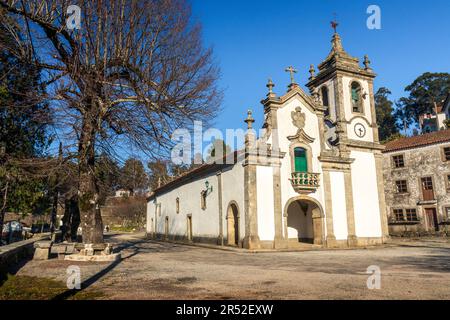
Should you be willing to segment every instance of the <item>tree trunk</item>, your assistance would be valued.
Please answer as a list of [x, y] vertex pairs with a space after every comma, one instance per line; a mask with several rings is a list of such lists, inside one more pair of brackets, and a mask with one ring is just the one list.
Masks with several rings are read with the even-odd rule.
[[86, 244], [103, 243], [103, 226], [98, 201], [99, 197], [99, 193], [95, 175], [95, 125], [92, 119], [96, 118], [88, 111], [88, 115], [83, 119], [82, 128], [79, 144], [79, 179], [78, 198], [80, 213], [82, 232], [82, 241]]

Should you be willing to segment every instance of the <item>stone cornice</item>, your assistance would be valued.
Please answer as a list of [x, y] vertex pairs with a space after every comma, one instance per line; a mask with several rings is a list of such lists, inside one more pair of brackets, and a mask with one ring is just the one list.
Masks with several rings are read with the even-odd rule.
[[304, 90], [297, 85], [290, 88], [283, 96], [279, 97], [269, 97], [261, 101], [263, 105], [266, 112], [270, 109], [274, 109], [282, 107], [285, 104], [291, 99], [297, 96], [304, 102], [307, 107], [309, 106], [315, 114], [320, 113], [324, 113], [327, 108], [323, 106], [321, 106], [314, 102], [313, 98], [311, 96], [304, 92]]
[[378, 150], [381, 151], [385, 150], [386, 147], [385, 146], [378, 143], [373, 142], [361, 141], [350, 139], [349, 138], [346, 142], [347, 146], [350, 147], [362, 149]]
[[368, 81], [372, 81], [377, 75], [373, 72], [369, 72], [361, 68], [349, 68], [340, 66], [336, 66], [336, 67], [332, 69], [328, 69], [324, 71], [319, 73], [316, 77], [307, 83], [305, 84], [310, 90], [316, 87], [320, 84], [330, 79], [334, 78], [338, 76], [347, 76], [351, 77], [355, 75]]
[[336, 156], [329, 155], [322, 153], [318, 158], [320, 162], [325, 163], [345, 164], [349, 164], [348, 165], [354, 162], [356, 160], [352, 158], [347, 158]]

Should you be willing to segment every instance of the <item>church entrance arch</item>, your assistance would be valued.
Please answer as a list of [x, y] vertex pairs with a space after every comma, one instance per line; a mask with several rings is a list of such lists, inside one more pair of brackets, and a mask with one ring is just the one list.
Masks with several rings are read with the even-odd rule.
[[286, 204], [284, 213], [285, 217], [285, 234], [290, 242], [296, 242], [314, 244], [319, 245], [323, 245], [323, 218], [324, 216], [321, 204], [316, 200], [307, 196], [298, 196], [290, 199]]

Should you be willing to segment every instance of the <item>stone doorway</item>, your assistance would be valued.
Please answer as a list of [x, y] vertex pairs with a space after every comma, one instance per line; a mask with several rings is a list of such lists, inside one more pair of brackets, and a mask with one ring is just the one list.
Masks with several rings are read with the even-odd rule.
[[227, 214], [227, 245], [234, 246], [238, 246], [239, 244], [239, 211], [237, 206], [236, 203], [232, 202], [228, 207]]
[[323, 244], [323, 212], [319, 203], [315, 200], [304, 196], [291, 199], [287, 204], [285, 208], [285, 234], [287, 237], [290, 244], [299, 243], [321, 245]]

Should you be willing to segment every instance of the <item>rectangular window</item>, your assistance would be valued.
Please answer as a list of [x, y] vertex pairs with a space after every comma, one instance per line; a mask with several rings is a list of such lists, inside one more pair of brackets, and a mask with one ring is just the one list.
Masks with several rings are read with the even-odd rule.
[[404, 221], [403, 209], [395, 209], [393, 210], [395, 221]]
[[418, 221], [417, 212], [415, 208], [413, 209], [406, 209], [406, 217], [407, 221], [412, 221], [410, 222]]
[[447, 189], [450, 189], [450, 175], [447, 175]]
[[405, 167], [404, 158], [404, 156], [402, 155], [396, 155], [398, 156], [393, 156], [393, 160], [394, 168], [401, 168]]
[[445, 161], [450, 161], [450, 147], [445, 147], [443, 151], [444, 153], [444, 157]]
[[408, 191], [407, 185], [407, 181], [405, 180], [398, 180], [400, 181], [396, 181], [397, 194], [398, 193], [407, 193]]

